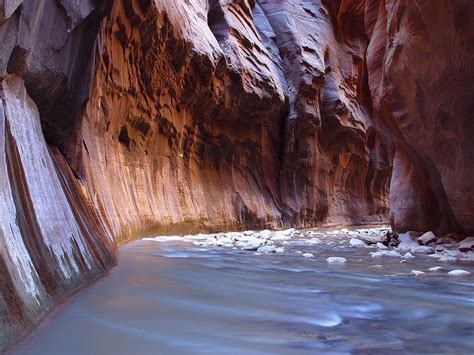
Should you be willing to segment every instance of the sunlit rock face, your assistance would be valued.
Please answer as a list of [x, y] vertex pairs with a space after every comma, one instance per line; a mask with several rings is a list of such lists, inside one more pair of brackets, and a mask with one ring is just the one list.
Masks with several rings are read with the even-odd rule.
[[365, 3], [365, 23], [370, 42], [367, 52], [370, 91], [373, 99], [375, 119], [386, 123], [390, 128], [396, 147], [390, 193], [392, 222], [397, 230], [434, 230], [440, 233], [457, 230], [474, 233], [474, 186], [472, 178], [474, 174], [474, 145], [472, 139], [474, 132], [473, 112], [474, 104], [474, 24], [472, 20], [474, 13], [473, 1], [419, 1], [387, 0], [383, 2], [372, 0]]
[[390, 215], [397, 230], [473, 231], [473, 154], [471, 112], [472, 102], [472, 5], [470, 1], [436, 2], [389, 0], [328, 1], [278, 0], [110, 0], [106, 1], [52, 0], [0, 0], [0, 208], [0, 350], [27, 332], [57, 302], [113, 265], [116, 244], [142, 235], [289, 226], [302, 227], [332, 224], [352, 224], [387, 221]]
[[230, 3], [224, 6], [218, 3], [208, 4], [204, 1], [177, 3], [166, 1], [116, 1], [107, 18], [103, 20], [98, 37], [96, 67], [90, 98], [84, 111], [81, 134], [82, 160], [77, 172], [85, 178], [96, 207], [110, 224], [114, 234], [128, 238], [155, 230], [224, 229], [281, 225], [278, 179], [280, 164], [281, 123], [287, 108], [284, 83], [281, 79], [281, 70], [266, 42], [251, 19], [251, 5], [245, 2]]
[[[128, 237], [151, 230], [219, 229], [289, 225], [306, 226], [328, 223], [360, 223], [386, 220], [388, 183], [390, 175], [389, 157], [371, 120], [366, 72], [363, 56], [366, 44], [361, 36], [346, 44], [335, 38], [331, 12], [321, 4], [295, 2], [197, 1], [177, 5], [168, 1], [144, 2], [114, 2], [109, 16], [102, 22], [99, 34], [95, 76], [90, 97], [82, 120], [82, 159], [77, 167], [78, 174], [84, 176], [97, 207], [112, 226], [114, 235]], [[347, 50], [353, 54], [341, 57]]]

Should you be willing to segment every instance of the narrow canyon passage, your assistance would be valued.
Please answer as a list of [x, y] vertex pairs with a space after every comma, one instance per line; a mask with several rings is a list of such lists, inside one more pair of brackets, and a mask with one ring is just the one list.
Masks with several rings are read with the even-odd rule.
[[[383, 349], [381, 337], [393, 351], [418, 352], [423, 346], [462, 353], [471, 346], [468, 291], [471, 287], [474, 245], [474, 7], [472, 0], [0, 0], [0, 352], [7, 351], [29, 336], [56, 307], [80, 290], [111, 272], [110, 276], [80, 293], [48, 322], [25, 350], [49, 352], [51, 334], [57, 332], [56, 346], [75, 345], [52, 352], [107, 352], [140, 345], [162, 347], [164, 352], [200, 351], [207, 346], [226, 353], [225, 340], [244, 352], [323, 351], [332, 345], [343, 352]], [[341, 230], [341, 249], [330, 242], [337, 234], [307, 233], [309, 250], [296, 250], [285, 237], [300, 238], [299, 229], [389, 224], [381, 236]], [[216, 232], [203, 240], [132, 243], [140, 238]], [[429, 261], [445, 265], [440, 272], [429, 270]], [[178, 333], [180, 329], [191, 335], [187, 345]], [[259, 232], [247, 235], [236, 232], [252, 229]], [[349, 308], [343, 297], [361, 307]]]
[[[275, 246], [284, 245], [284, 251], [268, 254], [216, 246], [204, 246], [206, 236], [160, 238], [136, 241], [121, 247], [118, 257], [119, 265], [111, 270], [110, 275], [81, 291], [54, 313], [14, 354], [34, 355], [87, 354], [267, 354], [370, 353], [379, 354], [434, 353], [469, 354], [474, 348], [474, 278], [448, 276], [448, 272], [459, 267], [474, 273], [474, 263], [449, 262], [418, 254], [411, 260], [395, 256], [371, 257], [380, 249], [357, 244], [341, 232], [324, 229], [298, 235], [291, 238], [275, 238]], [[346, 264], [328, 264], [327, 257], [346, 257]], [[424, 276], [413, 276], [412, 269], [426, 272]], [[434, 265], [442, 265], [442, 270], [429, 271]], [[304, 257], [302, 253], [312, 253], [314, 257]]]

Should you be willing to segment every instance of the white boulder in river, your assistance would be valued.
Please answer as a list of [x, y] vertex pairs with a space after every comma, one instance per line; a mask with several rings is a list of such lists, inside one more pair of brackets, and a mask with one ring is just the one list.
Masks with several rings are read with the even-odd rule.
[[329, 264], [344, 264], [348, 261], [345, 258], [341, 257], [330, 257], [326, 259]]
[[431, 243], [434, 243], [436, 240], [437, 239], [433, 232], [429, 231], [428, 231], [418, 238], [418, 240], [419, 244], [423, 245], [427, 245]]
[[266, 245], [258, 248], [257, 251], [259, 253], [272, 253], [276, 252], [276, 247], [275, 247], [271, 245]]
[[449, 274], [447, 275], [452, 276], [466, 276], [471, 275], [471, 272], [463, 270], [453, 270], [447, 273]]
[[367, 244], [363, 241], [359, 239], [355, 238], [351, 238], [349, 242], [350, 245], [354, 247], [365, 247], [366, 245]]

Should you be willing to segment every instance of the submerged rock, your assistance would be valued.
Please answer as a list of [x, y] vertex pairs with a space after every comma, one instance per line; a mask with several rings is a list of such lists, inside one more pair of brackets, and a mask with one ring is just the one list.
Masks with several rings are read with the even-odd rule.
[[425, 275], [425, 272], [417, 270], [411, 270], [410, 274], [414, 275], [415, 276], [420, 276]]

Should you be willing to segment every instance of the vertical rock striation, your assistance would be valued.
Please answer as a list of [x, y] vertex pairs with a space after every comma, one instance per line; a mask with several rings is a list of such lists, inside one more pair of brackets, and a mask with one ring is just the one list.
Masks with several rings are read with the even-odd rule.
[[398, 231], [431, 229], [437, 232], [474, 232], [473, 171], [472, 117], [473, 91], [473, 25], [468, 21], [474, 10], [470, 1], [346, 0], [187, 0], [109, 0], [100, 2], [72, 0], [0, 0], [0, 339], [0, 349], [7, 347], [28, 331], [55, 303], [107, 270], [114, 261], [116, 244], [146, 234], [230, 229], [384, 222], [390, 217]]
[[263, 0], [259, 3], [274, 31], [288, 88], [289, 108], [284, 130], [282, 164], [280, 179], [283, 218], [294, 225], [303, 226], [312, 226], [316, 223], [336, 224], [378, 222], [384, 221], [388, 212], [387, 191], [391, 170], [389, 153], [382, 143], [385, 139], [383, 129], [377, 130], [371, 116], [371, 103], [368, 89], [366, 64], [364, 55], [368, 44], [363, 29], [363, 15], [357, 12], [346, 14], [333, 2], [306, 2], [294, 0], [283, 2], [271, 0]]
[[474, 6], [471, 0], [443, 1], [370, 0], [365, 3], [366, 14], [365, 23], [370, 42], [366, 55], [368, 64], [370, 89], [373, 100], [375, 119], [386, 123], [390, 128], [396, 149], [390, 190], [391, 216], [394, 225], [399, 231], [431, 229], [440, 233], [454, 231], [474, 233], [474, 185], [471, 180], [474, 175], [474, 145], [471, 138], [474, 133], [473, 113], [474, 97], [474, 41], [474, 24], [470, 20], [474, 14]]

